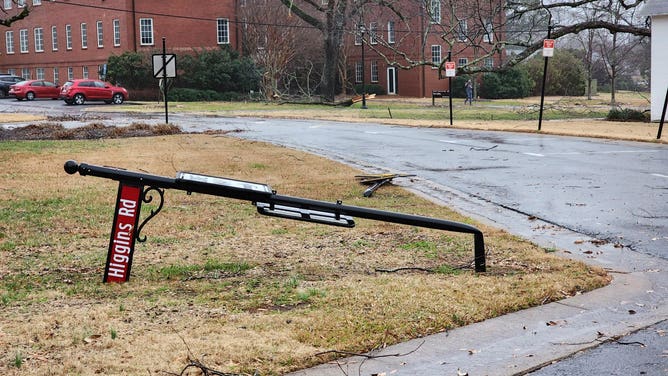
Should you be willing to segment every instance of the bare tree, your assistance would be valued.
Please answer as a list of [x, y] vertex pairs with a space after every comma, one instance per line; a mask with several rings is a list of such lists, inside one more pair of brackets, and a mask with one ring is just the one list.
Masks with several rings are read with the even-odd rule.
[[[613, 19], [594, 19], [576, 20], [571, 17], [560, 20], [554, 18], [563, 14], [567, 15], [592, 4], [618, 4], [624, 11], [631, 11], [643, 4], [644, 0], [449, 0], [280, 0], [291, 12], [321, 33], [325, 56], [323, 71], [323, 98], [328, 101], [333, 101], [337, 90], [344, 37], [358, 32], [357, 24], [369, 24], [361, 17], [366, 7], [366, 15], [376, 15], [382, 12], [390, 12], [396, 15], [402, 24], [399, 40], [391, 43], [383, 38], [374, 38], [374, 44], [367, 38], [362, 41], [389, 65], [405, 69], [426, 65], [442, 67], [445, 61], [433, 62], [424, 52], [427, 40], [437, 35], [453, 55], [461, 51], [473, 51], [473, 60], [458, 68], [460, 74], [471, 74], [506, 70], [524, 60], [542, 48], [542, 41], [549, 33], [551, 38], [556, 39], [590, 30], [606, 30], [615, 35], [629, 34], [648, 38], [652, 34], [647, 24], [621, 23]], [[506, 58], [503, 52], [509, 47], [518, 47], [518, 53]], [[415, 53], [415, 46], [423, 47], [420, 53]], [[488, 64], [495, 60], [498, 64]]]
[[10, 0], [15, 5], [9, 9], [5, 9], [5, 7], [0, 7], [0, 11], [2, 12], [2, 16], [0, 16], [0, 25], [7, 27], [9, 27], [15, 22], [23, 19], [27, 17], [30, 13], [32, 9], [25, 0]]

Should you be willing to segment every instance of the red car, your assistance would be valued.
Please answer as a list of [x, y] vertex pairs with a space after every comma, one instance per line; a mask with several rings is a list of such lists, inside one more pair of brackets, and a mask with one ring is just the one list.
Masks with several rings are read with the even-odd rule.
[[64, 100], [67, 104], [72, 104], [81, 105], [88, 101], [103, 101], [106, 103], [122, 104], [129, 97], [126, 89], [103, 81], [90, 79], [77, 79], [69, 81], [62, 85], [59, 97]]
[[27, 99], [29, 102], [37, 98], [45, 98], [58, 99], [60, 94], [60, 87], [51, 82], [42, 80], [27, 80], [14, 84], [10, 86], [9, 95], [14, 95], [18, 101], [19, 100]]

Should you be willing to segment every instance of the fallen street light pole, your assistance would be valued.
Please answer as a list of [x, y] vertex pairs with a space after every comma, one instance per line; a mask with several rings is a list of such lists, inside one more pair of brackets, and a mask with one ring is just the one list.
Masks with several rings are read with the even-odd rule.
[[[119, 186], [103, 282], [125, 282], [129, 280], [135, 241], [145, 242], [147, 237], [140, 237], [144, 225], [161, 211], [163, 206], [165, 189], [185, 190], [188, 194], [199, 193], [250, 201], [256, 206], [258, 213], [265, 215], [350, 228], [355, 226], [354, 217], [469, 234], [474, 235], [474, 268], [476, 272], [486, 272], [484, 240], [483, 232], [473, 226], [458, 222], [360, 207], [344, 205], [339, 201], [333, 203], [297, 197], [279, 195], [266, 184], [187, 172], [178, 172], [175, 178], [130, 171], [120, 168], [79, 163], [71, 160], [64, 164], [65, 171], [69, 174], [78, 173], [83, 176], [92, 176], [119, 181]], [[157, 207], [140, 224], [140, 211], [142, 203], [151, 203], [156, 193], [160, 199]]]

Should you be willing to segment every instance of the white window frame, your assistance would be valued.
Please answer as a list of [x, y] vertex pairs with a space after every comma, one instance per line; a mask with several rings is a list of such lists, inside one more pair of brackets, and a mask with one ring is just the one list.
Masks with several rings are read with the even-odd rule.
[[458, 22], [457, 33], [457, 37], [458, 41], [462, 42], [467, 40], [468, 36], [467, 37], [468, 31], [468, 27], [467, 20], [463, 19], [465, 20], [459, 20]]
[[56, 84], [60, 83], [59, 82], [59, 69], [58, 67], [54, 67], [53, 70], [53, 82]]
[[70, 81], [74, 79], [74, 71], [73, 67], [69, 67], [67, 68], [68, 74], [68, 81]]
[[140, 45], [145, 46], [154, 45], [154, 37], [153, 18], [139, 18], [140, 32]]
[[58, 51], [58, 40], [57, 25], [56, 27], [55, 25], [51, 27], [52, 48], [52, 51]]
[[104, 44], [104, 39], [103, 22], [99, 20], [96, 22], [97, 40], [97, 47], [99, 48], [103, 48]]
[[355, 36], [354, 44], [358, 46], [362, 44], [363, 40], [363, 35], [366, 30], [365, 26], [362, 24], [357, 24]]
[[21, 77], [22, 77], [26, 80], [30, 80], [31, 78], [31, 73], [29, 68], [22, 68]]
[[358, 61], [355, 65], [355, 82], [358, 83], [362, 83], [363, 73], [363, 63], [362, 61]]
[[371, 61], [370, 66], [370, 82], [375, 83], [377, 83], [379, 80], [378, 65], [378, 61], [373, 60], [375, 61]]
[[396, 37], [395, 24], [393, 20], [389, 20], [387, 26], [387, 40], [388, 44], [393, 44], [395, 43]]
[[120, 21], [119, 19], [115, 19], [111, 22], [113, 22], [113, 26], [114, 44], [117, 47], [121, 45], [121, 36], [120, 25]]
[[468, 58], [459, 58], [458, 61], [457, 65], [458, 67], [462, 67], [468, 65]]
[[442, 58], [442, 49], [441, 45], [431, 45], [431, 62], [436, 65], [433, 69], [437, 69], [440, 64], [441, 64]]
[[484, 29], [483, 42], [488, 43], [492, 43], [494, 39], [493, 34], [494, 32], [493, 27], [493, 23], [489, 20], [488, 19], [484, 26]]
[[440, 24], [441, 22], [441, 0], [430, 0], [430, 22], [436, 24]]
[[65, 25], [66, 37], [66, 49], [68, 50], [72, 50], [73, 46], [72, 28], [70, 24], [66, 24], [68, 25]]
[[484, 66], [488, 68], [493, 68], [494, 66], [494, 58], [492, 57], [488, 57], [484, 59]]
[[230, 26], [229, 28], [230, 23], [228, 18], [217, 18], [216, 23], [216, 28], [217, 44], [230, 44]]
[[45, 78], [45, 73], [44, 68], [36, 68], [35, 71], [35, 79], [40, 80], [44, 80]]
[[18, 0], [17, 2], [17, 6], [18, 8], [22, 8], [25, 7], [26, 3], [26, 1], [24, 0]]
[[84, 79], [88, 79], [89, 77], [89, 67], [87, 66], [83, 66], [82, 69], [82, 78]]
[[20, 29], [19, 32], [20, 52], [21, 53], [28, 53], [29, 51], [28, 30], [29, 29]]
[[35, 4], [36, 5], [41, 5], [41, 0], [33, 0], [32, 2], [34, 7]]
[[4, 0], [3, 8], [7, 10], [12, 9], [13, 0]]
[[82, 23], [80, 24], [81, 38], [81, 47], [82, 49], [86, 49], [88, 48], [87, 35], [87, 25], [86, 23]]
[[378, 44], [377, 35], [377, 31], [378, 27], [377, 22], [371, 22], [369, 26], [369, 44], [374, 45]]
[[35, 52], [44, 52], [44, 32], [43, 28], [39, 27], [35, 28], [34, 29], [34, 38]]
[[10, 30], [6, 31], [5, 35], [6, 49], [6, 53], [9, 54], [13, 54], [15, 53], [14, 46], [14, 32]]

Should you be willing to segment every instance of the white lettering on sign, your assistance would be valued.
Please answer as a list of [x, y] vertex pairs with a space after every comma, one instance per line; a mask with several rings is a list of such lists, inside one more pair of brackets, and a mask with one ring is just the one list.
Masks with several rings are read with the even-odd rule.
[[142, 187], [130, 186], [120, 183], [119, 188], [119, 197], [117, 201], [114, 224], [110, 241], [104, 280], [106, 282], [126, 282], [129, 278], [130, 270], [135, 241], [135, 227], [138, 221]]

